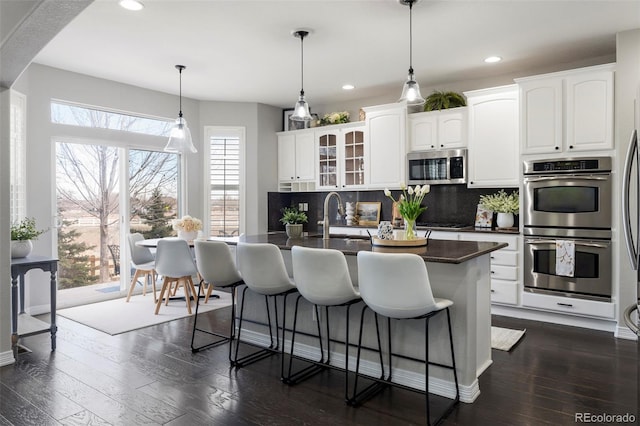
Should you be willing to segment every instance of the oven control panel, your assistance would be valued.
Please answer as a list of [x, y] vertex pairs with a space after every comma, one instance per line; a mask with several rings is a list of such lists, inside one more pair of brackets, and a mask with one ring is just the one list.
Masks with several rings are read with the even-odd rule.
[[533, 174], [566, 173], [586, 173], [611, 172], [611, 157], [590, 157], [588, 158], [575, 158], [560, 160], [556, 159], [544, 160], [537, 160], [525, 161], [524, 166], [524, 175]]

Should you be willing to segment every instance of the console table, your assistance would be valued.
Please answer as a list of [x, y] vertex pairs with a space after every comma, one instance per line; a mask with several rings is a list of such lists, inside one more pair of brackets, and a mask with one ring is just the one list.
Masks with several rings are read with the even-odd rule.
[[[57, 273], [58, 259], [50, 257], [34, 255], [31, 255], [24, 258], [11, 259], [11, 326], [12, 334], [11, 338], [14, 354], [17, 354], [18, 341], [20, 337], [24, 337], [47, 332], [51, 332], [51, 347], [53, 352], [56, 347], [56, 335], [57, 327], [55, 323], [56, 311]], [[49, 324], [32, 317], [24, 312], [24, 300], [25, 274], [32, 269], [39, 269], [50, 272], [50, 288], [51, 298], [50, 302], [51, 312], [51, 319]], [[20, 320], [20, 327], [17, 321]]]

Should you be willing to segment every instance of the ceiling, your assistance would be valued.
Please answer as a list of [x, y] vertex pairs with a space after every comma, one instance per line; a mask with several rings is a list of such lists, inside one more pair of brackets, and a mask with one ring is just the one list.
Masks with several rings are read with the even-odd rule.
[[[301, 85], [300, 40], [290, 35], [293, 29], [306, 28], [312, 32], [304, 41], [304, 87], [310, 106], [379, 96], [397, 91], [399, 96], [409, 63], [409, 8], [393, 0], [216, 0], [200, 1], [142, 0], [146, 7], [140, 12], [123, 10], [115, 0], [98, 0], [90, 5], [57, 35], [33, 60], [37, 63], [173, 94], [178, 94], [179, 76], [174, 64], [186, 64], [182, 80], [183, 96], [201, 100], [258, 102], [286, 108], [293, 106]], [[423, 86], [446, 88], [447, 84], [502, 75], [526, 76], [539, 69], [557, 70], [566, 69], [562, 65], [594, 58], [615, 58], [615, 33], [640, 27], [640, 0], [570, 1], [534, 0], [489, 1], [485, 0], [423, 0], [413, 6], [413, 64], [418, 82]], [[484, 64], [483, 58], [497, 54], [505, 59], [499, 64]], [[340, 88], [347, 82], [356, 86], [351, 92]]]

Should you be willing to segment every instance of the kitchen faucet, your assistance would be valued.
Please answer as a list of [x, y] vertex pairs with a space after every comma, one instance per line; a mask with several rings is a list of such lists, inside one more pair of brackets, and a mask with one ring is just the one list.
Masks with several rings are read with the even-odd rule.
[[323, 229], [323, 239], [327, 241], [330, 237], [328, 209], [329, 200], [333, 196], [337, 197], [338, 201], [338, 210], [340, 215], [344, 215], [343, 203], [339, 194], [335, 191], [327, 194], [327, 195], [324, 201], [324, 206]]

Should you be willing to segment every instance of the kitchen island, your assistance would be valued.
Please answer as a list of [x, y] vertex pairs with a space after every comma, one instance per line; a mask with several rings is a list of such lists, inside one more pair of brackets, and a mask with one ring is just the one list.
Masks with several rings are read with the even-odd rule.
[[[474, 401], [480, 393], [478, 377], [491, 363], [490, 335], [491, 331], [490, 300], [490, 253], [507, 245], [502, 243], [443, 240], [429, 240], [428, 245], [419, 247], [386, 247], [372, 246], [369, 240], [357, 237], [332, 235], [330, 239], [324, 240], [321, 235], [308, 235], [298, 239], [288, 239], [285, 233], [278, 232], [261, 235], [252, 235], [224, 240], [233, 245], [238, 241], [250, 243], [273, 243], [281, 249], [288, 270], [291, 276], [291, 247], [298, 245], [313, 248], [329, 248], [339, 250], [345, 254], [353, 283], [357, 286], [357, 252], [364, 251], [413, 253], [422, 257], [426, 263], [434, 296], [452, 300], [454, 304], [451, 310], [455, 350], [461, 401], [469, 403]], [[400, 353], [403, 357], [394, 359], [393, 381], [424, 390], [424, 364], [411, 359], [424, 359], [424, 321], [392, 321], [394, 353]], [[249, 330], [243, 330], [243, 338], [259, 344], [268, 343], [268, 329], [259, 323], [264, 323], [264, 298], [248, 293], [245, 318], [256, 321], [245, 325]], [[449, 363], [446, 317], [437, 315], [431, 320], [430, 333], [431, 338], [429, 359], [436, 362]], [[431, 392], [451, 398], [455, 395], [455, 387], [449, 373], [433, 366], [429, 372], [429, 384]], [[344, 342], [344, 309], [332, 309], [330, 313], [332, 338]], [[310, 333], [314, 332], [316, 319], [309, 303], [301, 303], [299, 318], [299, 328]], [[318, 358], [317, 339], [307, 338], [296, 342], [296, 354], [308, 358]], [[379, 376], [380, 372], [375, 352], [366, 351], [361, 369], [364, 373], [373, 376]], [[351, 315], [351, 345], [355, 345], [359, 325], [360, 309], [353, 307]], [[332, 364], [344, 367], [344, 352], [341, 345], [332, 345]], [[365, 346], [376, 347], [374, 327], [368, 327], [372, 332], [364, 336]], [[287, 303], [287, 328], [290, 329], [294, 303]], [[355, 350], [352, 346], [349, 356], [351, 370], [355, 370]], [[367, 320], [372, 322], [373, 316], [366, 315]], [[282, 300], [277, 305], [282, 308]]]

